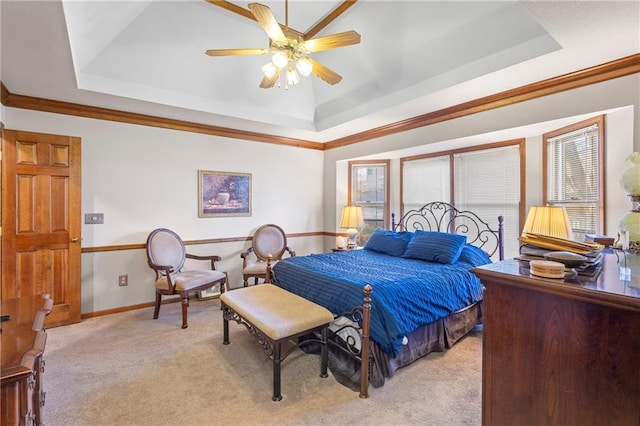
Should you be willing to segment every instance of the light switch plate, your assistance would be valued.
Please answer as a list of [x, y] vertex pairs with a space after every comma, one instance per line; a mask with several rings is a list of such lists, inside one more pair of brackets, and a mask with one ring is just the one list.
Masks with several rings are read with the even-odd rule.
[[86, 214], [85, 215], [85, 224], [103, 224], [104, 222], [104, 214], [102, 213], [88, 213]]

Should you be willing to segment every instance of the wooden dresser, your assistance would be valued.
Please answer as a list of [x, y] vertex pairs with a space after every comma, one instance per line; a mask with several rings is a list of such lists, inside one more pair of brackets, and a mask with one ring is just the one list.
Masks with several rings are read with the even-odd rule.
[[618, 259], [614, 253], [606, 253], [601, 273], [595, 278], [582, 276], [561, 280], [538, 278], [530, 275], [527, 263], [511, 259], [474, 269], [486, 288], [483, 305], [483, 377], [482, 416], [484, 425], [640, 425], [640, 256], [634, 259], [630, 281], [620, 280]]

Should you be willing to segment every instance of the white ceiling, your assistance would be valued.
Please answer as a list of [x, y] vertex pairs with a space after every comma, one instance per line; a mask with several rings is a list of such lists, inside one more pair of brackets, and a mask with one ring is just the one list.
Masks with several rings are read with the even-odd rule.
[[[265, 56], [208, 57], [204, 52], [208, 49], [268, 47], [268, 38], [256, 22], [201, 0], [159, 0], [113, 1], [79, 0], [22, 1], [2, 0], [0, 4], [1, 56], [0, 78], [11, 93], [83, 104], [314, 141], [324, 142], [505, 90], [588, 67], [640, 52], [640, 1], [547, 1], [531, 2], [497, 1], [394, 1], [360, 0], [315, 37], [354, 29], [363, 36], [360, 44], [311, 54], [317, 60], [343, 76], [341, 83], [331, 86], [313, 76], [290, 88], [259, 89], [261, 66], [270, 59]], [[319, 1], [293, 0], [289, 2], [289, 26], [305, 33], [342, 2], [333, 0]], [[279, 21], [284, 24], [284, 1], [265, 1]], [[245, 8], [249, 2], [232, 2]]]

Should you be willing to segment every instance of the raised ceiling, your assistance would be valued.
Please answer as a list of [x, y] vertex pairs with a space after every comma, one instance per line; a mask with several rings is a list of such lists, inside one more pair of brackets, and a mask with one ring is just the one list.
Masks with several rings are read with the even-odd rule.
[[[359, 0], [325, 27], [316, 37], [355, 29], [363, 37], [360, 44], [311, 55], [344, 77], [339, 84], [332, 86], [313, 76], [302, 79], [299, 85], [289, 88], [260, 89], [261, 66], [270, 60], [269, 56], [210, 57], [203, 52], [208, 49], [268, 47], [268, 38], [256, 22], [203, 0], [91, 1], [1, 1], [0, 6], [1, 20], [1, 79], [11, 93], [96, 106], [320, 142], [324, 142], [512, 88], [581, 69], [640, 52], [640, 3], [636, 1], [540, 2], [494, 1], [385, 1]], [[290, 0], [288, 25], [301, 32], [308, 31], [343, 2]], [[285, 22], [285, 2], [279, 1], [260, 2], [269, 6], [280, 23]], [[249, 2], [232, 2], [246, 9]]]

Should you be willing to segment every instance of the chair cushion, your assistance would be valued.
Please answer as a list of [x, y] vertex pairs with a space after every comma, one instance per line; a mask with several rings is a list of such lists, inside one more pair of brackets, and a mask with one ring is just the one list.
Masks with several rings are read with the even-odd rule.
[[[253, 274], [251, 275], [260, 274], [266, 274], [267, 262], [259, 261], [255, 262], [246, 264], [248, 265], [243, 269], [243, 274]], [[276, 261], [272, 261], [271, 264], [272, 267], [278, 262]]]
[[161, 228], [152, 232], [149, 236], [147, 242], [147, 256], [155, 265], [169, 265], [173, 267], [174, 271], [180, 271], [184, 265], [186, 252], [185, 247], [180, 237], [171, 230]]
[[[170, 275], [175, 286], [176, 291], [186, 291], [209, 283], [214, 284], [218, 281], [226, 278], [226, 274], [223, 272], [215, 270], [191, 270]], [[162, 277], [157, 280], [155, 284], [157, 288], [167, 290], [170, 288], [166, 277]]]
[[279, 260], [284, 254], [287, 243], [286, 236], [283, 230], [276, 225], [268, 224], [261, 227], [256, 231], [253, 237], [252, 244], [254, 252], [258, 259], [265, 260], [270, 254], [274, 260]]
[[300, 333], [333, 322], [333, 314], [327, 309], [297, 295], [271, 284], [262, 285], [236, 289], [222, 294], [220, 300], [274, 341], [296, 335]]

